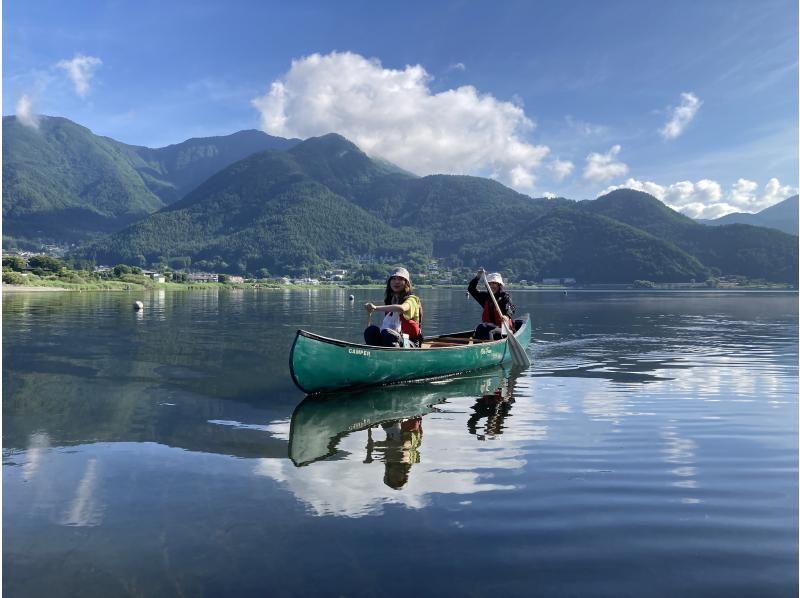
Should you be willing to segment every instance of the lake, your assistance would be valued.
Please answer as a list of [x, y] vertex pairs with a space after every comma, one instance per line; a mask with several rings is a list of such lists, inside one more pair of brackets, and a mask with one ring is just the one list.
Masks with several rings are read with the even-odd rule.
[[[798, 296], [787, 292], [511, 292], [519, 313], [530, 312], [533, 321], [532, 368], [522, 372], [497, 367], [450, 380], [357, 391], [322, 400], [307, 400], [291, 381], [287, 359], [295, 331], [300, 327], [328, 336], [358, 341], [367, 321], [362, 302], [381, 298], [378, 290], [300, 289], [121, 293], [24, 293], [3, 295], [3, 588], [8, 596], [492, 596], [796, 596], [798, 586]], [[472, 328], [480, 318], [480, 307], [459, 290], [422, 290], [428, 335]], [[144, 301], [144, 311], [133, 312], [134, 300]]]

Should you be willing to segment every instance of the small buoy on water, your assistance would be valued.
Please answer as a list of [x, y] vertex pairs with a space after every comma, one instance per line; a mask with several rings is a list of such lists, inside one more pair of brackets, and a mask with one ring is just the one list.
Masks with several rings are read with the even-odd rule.
[[142, 301], [135, 301], [133, 305], [133, 307], [135, 311], [139, 311], [143, 309], [144, 306]]
[[350, 301], [354, 301], [355, 298], [353, 294], [349, 295], [349, 299]]

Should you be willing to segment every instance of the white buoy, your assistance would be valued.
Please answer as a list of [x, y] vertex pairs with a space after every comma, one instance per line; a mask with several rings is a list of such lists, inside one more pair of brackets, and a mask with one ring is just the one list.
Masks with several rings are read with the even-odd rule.
[[143, 309], [144, 305], [142, 301], [135, 301], [133, 305], [133, 307], [135, 311], [139, 311]]
[[349, 299], [350, 301], [354, 301], [355, 298], [353, 294], [349, 295]]

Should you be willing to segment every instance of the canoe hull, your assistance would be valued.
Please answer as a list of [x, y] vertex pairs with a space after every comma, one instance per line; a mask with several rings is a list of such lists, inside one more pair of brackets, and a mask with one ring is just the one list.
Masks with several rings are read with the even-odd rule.
[[[372, 346], [331, 339], [298, 329], [291, 352], [290, 363], [292, 377], [296, 385], [305, 392], [310, 393], [339, 390], [345, 388], [378, 385], [448, 376], [511, 362], [512, 357], [505, 339], [472, 345], [429, 348], [405, 349]], [[531, 333], [530, 319], [526, 316], [522, 327], [515, 334], [523, 347], [529, 345]]]

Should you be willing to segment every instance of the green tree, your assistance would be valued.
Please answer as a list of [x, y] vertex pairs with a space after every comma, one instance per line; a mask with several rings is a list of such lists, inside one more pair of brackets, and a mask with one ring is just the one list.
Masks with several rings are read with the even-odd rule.
[[65, 266], [60, 260], [46, 255], [37, 255], [31, 257], [28, 261], [29, 266], [33, 269], [56, 273], [60, 272]]
[[26, 267], [26, 263], [25, 259], [20, 256], [7, 256], [2, 258], [2, 263], [3, 269], [8, 269], [12, 270], [16, 272], [22, 272]]

